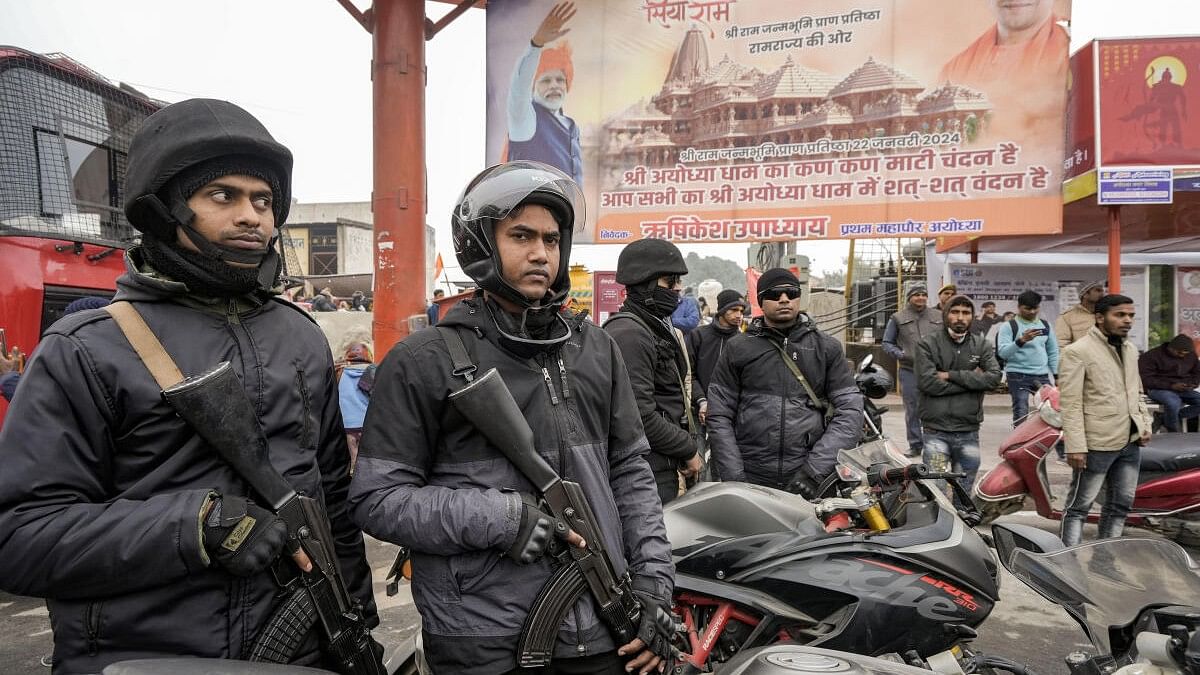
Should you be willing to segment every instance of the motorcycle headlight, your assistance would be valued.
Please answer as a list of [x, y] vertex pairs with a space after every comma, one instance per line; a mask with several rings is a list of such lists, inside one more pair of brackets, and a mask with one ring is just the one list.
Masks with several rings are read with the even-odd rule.
[[1062, 429], [1062, 419], [1061, 412], [1054, 409], [1049, 401], [1041, 401], [1037, 409], [1040, 417], [1045, 423], [1057, 429]]

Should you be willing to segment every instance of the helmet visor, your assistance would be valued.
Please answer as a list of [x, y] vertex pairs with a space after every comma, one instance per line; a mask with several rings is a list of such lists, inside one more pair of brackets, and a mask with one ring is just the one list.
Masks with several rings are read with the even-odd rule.
[[583, 227], [586, 214], [585, 202], [581, 189], [572, 179], [557, 169], [542, 163], [531, 161], [513, 161], [488, 168], [469, 184], [458, 201], [457, 215], [462, 221], [469, 222], [482, 218], [503, 219], [515, 208], [523, 203], [536, 200], [540, 204], [561, 202], [561, 208], [551, 208], [561, 228], [577, 231]]

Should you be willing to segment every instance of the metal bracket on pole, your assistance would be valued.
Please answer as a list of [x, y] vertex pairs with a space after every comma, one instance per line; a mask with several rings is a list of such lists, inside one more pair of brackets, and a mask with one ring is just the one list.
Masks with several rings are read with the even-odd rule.
[[439, 32], [472, 7], [478, 4], [479, 0], [463, 0], [457, 6], [436, 22], [426, 19], [425, 24], [425, 36], [426, 42], [430, 40]]
[[372, 7], [364, 12], [360, 10], [353, 4], [351, 0], [337, 0], [340, 5], [369, 33], [373, 33], [374, 21], [374, 12]]

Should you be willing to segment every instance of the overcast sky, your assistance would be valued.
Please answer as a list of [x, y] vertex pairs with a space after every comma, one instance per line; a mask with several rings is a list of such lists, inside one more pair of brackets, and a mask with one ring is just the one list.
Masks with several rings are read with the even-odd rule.
[[[160, 99], [174, 101], [196, 96], [228, 99], [252, 111], [295, 155], [294, 196], [303, 202], [369, 200], [371, 189], [371, 37], [333, 0], [206, 0], [202, 3], [153, 0], [0, 0], [0, 43], [39, 52], [62, 52], [110, 79], [127, 82]], [[471, 10], [427, 44], [427, 112], [428, 222], [438, 230], [439, 248], [448, 266], [454, 264], [447, 215], [462, 186], [484, 166], [484, 11]], [[1074, 0], [1071, 51], [1093, 38], [1200, 33], [1200, 3], [1195, 0]], [[840, 268], [846, 242], [805, 244], [802, 252], [813, 258], [813, 271]], [[589, 245], [572, 257], [594, 269], [613, 269], [618, 248]], [[704, 255], [720, 255], [745, 265], [745, 245], [685, 246]], [[426, 12], [435, 19], [451, 6], [430, 1]], [[370, 0], [356, 0], [365, 9]]]

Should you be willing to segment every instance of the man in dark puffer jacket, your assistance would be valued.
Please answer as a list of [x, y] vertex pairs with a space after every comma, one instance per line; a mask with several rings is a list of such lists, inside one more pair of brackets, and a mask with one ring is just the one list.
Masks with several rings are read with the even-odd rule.
[[[801, 284], [791, 272], [776, 268], [760, 276], [757, 292], [765, 316], [754, 319], [747, 333], [729, 339], [708, 389], [709, 442], [722, 480], [747, 482], [804, 493], [832, 471], [839, 451], [857, 446], [863, 425], [863, 402], [838, 341], [819, 331], [799, 309]], [[782, 348], [804, 376], [819, 401], [812, 401], [791, 369], [783, 362]], [[825, 403], [834, 408], [827, 424], [822, 408]]]
[[[93, 308], [55, 322], [35, 352], [0, 436], [5, 465], [0, 475], [0, 587], [9, 592], [46, 598], [54, 634], [53, 673], [95, 673], [116, 660], [177, 656], [243, 658], [273, 608], [278, 587], [267, 567], [284, 549], [287, 529], [275, 515], [256, 504], [245, 483], [163, 400], [159, 387], [108, 311]], [[348, 457], [327, 341], [310, 317], [276, 296], [281, 262], [273, 244], [290, 205], [291, 154], [245, 111], [222, 100], [189, 100], [169, 106], [148, 118], [132, 140], [124, 195], [126, 216], [144, 234], [142, 245], [129, 250], [114, 300], [132, 303], [185, 375], [197, 375], [230, 360], [252, 402], [270, 446], [271, 463], [297, 491], [323, 500], [331, 521], [335, 548], [349, 592], [363, 604], [369, 625], [378, 624], [362, 537], [347, 517]], [[315, 665], [321, 660], [314, 634], [295, 662]]]

